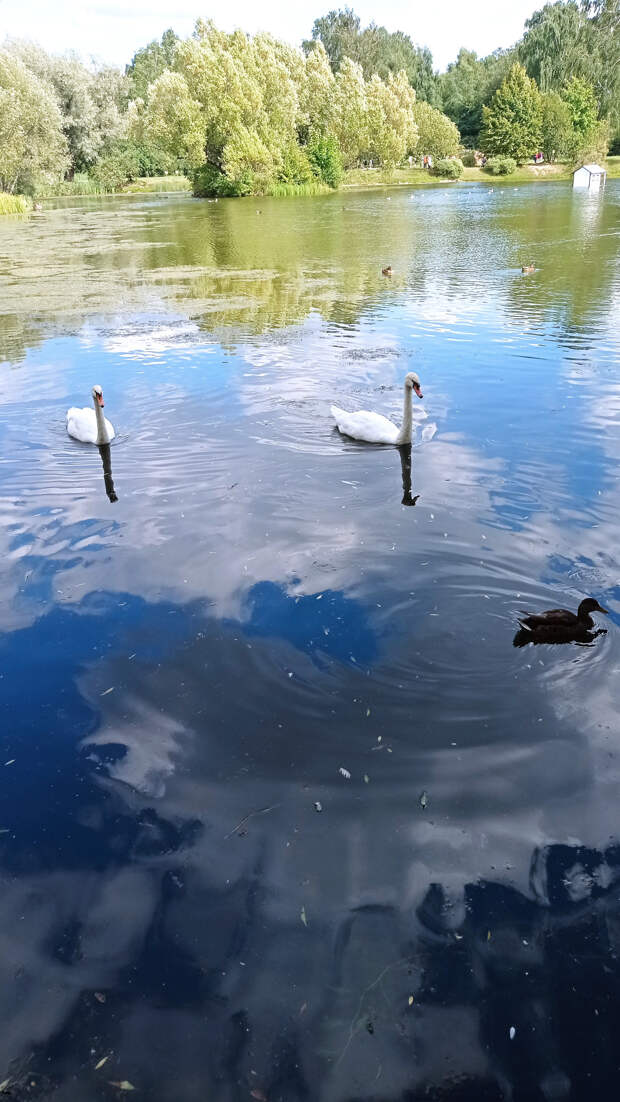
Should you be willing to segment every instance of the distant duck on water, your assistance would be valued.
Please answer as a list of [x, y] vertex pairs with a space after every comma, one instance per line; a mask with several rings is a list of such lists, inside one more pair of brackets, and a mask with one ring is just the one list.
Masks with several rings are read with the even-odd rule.
[[535, 265], [531, 264], [527, 265], [523, 265], [521, 268], [522, 273], [526, 274], [530, 274], [536, 271]]
[[382, 274], [385, 276], [391, 277], [393, 273], [393, 270], [391, 266], [387, 266], [383, 268], [382, 269]]

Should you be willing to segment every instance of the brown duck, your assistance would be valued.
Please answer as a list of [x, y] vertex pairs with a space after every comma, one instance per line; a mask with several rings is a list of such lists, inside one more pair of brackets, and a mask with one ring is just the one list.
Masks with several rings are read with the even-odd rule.
[[535, 272], [535, 265], [531, 264], [527, 265], [523, 265], [521, 268], [522, 273], [526, 274], [530, 274]]
[[382, 274], [385, 276], [391, 277], [393, 273], [393, 270], [391, 266], [387, 266], [387, 267], [382, 268]]
[[594, 612], [608, 613], [594, 598], [586, 598], [580, 604], [576, 614], [564, 609], [548, 610], [538, 614], [523, 613], [519, 618], [520, 628], [513, 640], [513, 645], [518, 648], [530, 644], [554, 644], [571, 643], [590, 644], [601, 634], [606, 634], [604, 629], [592, 630], [595, 626], [590, 614]]

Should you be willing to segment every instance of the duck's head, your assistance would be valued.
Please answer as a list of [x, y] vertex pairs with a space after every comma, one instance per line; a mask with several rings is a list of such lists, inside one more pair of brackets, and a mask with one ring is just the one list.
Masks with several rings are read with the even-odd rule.
[[101, 386], [97, 384], [93, 386], [92, 391], [92, 395], [94, 402], [100, 406], [100, 407], [104, 407], [103, 393]]
[[423, 398], [419, 376], [414, 372], [409, 372], [405, 378], [405, 387], [409, 389], [413, 389], [417, 395], [419, 399]]
[[582, 618], [594, 612], [599, 612], [604, 614], [608, 614], [608, 610], [601, 606], [596, 599], [590, 597], [585, 599], [580, 603], [578, 611], [578, 617]]

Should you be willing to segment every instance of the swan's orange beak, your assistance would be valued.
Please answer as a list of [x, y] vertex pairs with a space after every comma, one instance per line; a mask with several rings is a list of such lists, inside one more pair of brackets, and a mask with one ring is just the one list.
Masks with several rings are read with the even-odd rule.
[[423, 399], [423, 394], [419, 385], [415, 384], [414, 383], [414, 388], [417, 395], [419, 399]]
[[104, 404], [103, 395], [101, 394], [97, 394], [96, 396], [99, 406], [103, 408], [105, 403]]

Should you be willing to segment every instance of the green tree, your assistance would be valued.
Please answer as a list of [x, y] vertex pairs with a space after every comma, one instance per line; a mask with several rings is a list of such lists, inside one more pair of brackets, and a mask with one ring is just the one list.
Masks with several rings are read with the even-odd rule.
[[369, 147], [368, 122], [368, 107], [365, 83], [361, 65], [345, 57], [336, 75], [334, 103], [334, 131], [340, 147], [344, 168], [353, 167]]
[[444, 112], [456, 125], [460, 133], [463, 143], [472, 147], [477, 147], [482, 123], [482, 109], [503, 81], [514, 61], [514, 52], [499, 50], [485, 58], [479, 58], [475, 52], [461, 49], [455, 62], [450, 64], [446, 72], [440, 78], [441, 105]]
[[61, 114], [52, 89], [32, 73], [20, 59], [5, 49], [0, 49], [0, 189], [12, 193], [18, 191], [33, 193], [40, 184], [58, 179], [64, 172], [68, 163], [66, 138], [63, 133]]
[[483, 128], [480, 138], [482, 149], [489, 154], [503, 154], [512, 157], [519, 162], [526, 160], [540, 147], [542, 134], [542, 105], [541, 96], [535, 81], [528, 77], [523, 65], [516, 63], [494, 95], [489, 106], [483, 106]]
[[346, 56], [361, 65], [364, 76], [367, 81], [376, 73], [386, 82], [390, 74], [404, 70], [418, 98], [423, 98], [436, 105], [440, 104], [438, 79], [433, 70], [432, 54], [428, 49], [416, 46], [410, 37], [402, 31], [391, 32], [373, 22], [362, 30], [359, 18], [352, 9], [346, 7], [340, 10], [332, 10], [326, 15], [315, 20], [312, 31], [312, 38], [303, 43], [304, 51], [309, 54], [318, 41], [324, 46], [333, 71], [337, 72]]
[[297, 124], [302, 138], [307, 138], [310, 134], [325, 135], [331, 131], [334, 115], [335, 80], [323, 43], [318, 41], [309, 52], [305, 61], [303, 76], [299, 90], [299, 102], [300, 116]]
[[414, 107], [414, 116], [418, 131], [417, 152], [424, 155], [429, 154], [435, 159], [446, 158], [457, 154], [460, 144], [460, 136], [456, 125], [444, 114], [424, 101], [417, 101]]
[[200, 104], [191, 97], [184, 77], [179, 73], [165, 70], [148, 89], [148, 102], [144, 118], [144, 128], [140, 135], [143, 139], [146, 133], [174, 160], [178, 160], [193, 170], [205, 161], [205, 126]]
[[586, 17], [575, 0], [559, 0], [547, 4], [526, 21], [526, 31], [518, 47], [518, 55], [529, 76], [536, 80], [541, 92], [557, 90], [563, 85], [570, 74], [582, 74], [588, 70], [589, 61], [585, 47]]
[[338, 71], [345, 57], [357, 60], [357, 44], [360, 34], [360, 19], [351, 8], [345, 7], [344, 9], [331, 11], [326, 15], [315, 20], [312, 30], [312, 38], [303, 42], [303, 49], [308, 54], [314, 47], [317, 41], [323, 45], [330, 62], [333, 72]]
[[165, 70], [173, 67], [176, 47], [178, 38], [172, 29], [168, 29], [162, 36], [161, 41], [154, 40], [136, 52], [125, 71], [130, 83], [130, 94], [133, 99], [141, 98], [146, 100], [148, 88]]
[[574, 144], [574, 134], [570, 109], [559, 93], [552, 91], [542, 95], [542, 132], [541, 147], [547, 161], [553, 162], [559, 158], [569, 156]]
[[608, 125], [598, 119], [596, 98], [591, 85], [577, 77], [571, 77], [562, 91], [562, 97], [567, 106], [570, 115], [573, 137], [569, 152], [574, 159], [585, 159], [591, 156], [605, 156], [607, 148], [609, 135]]

